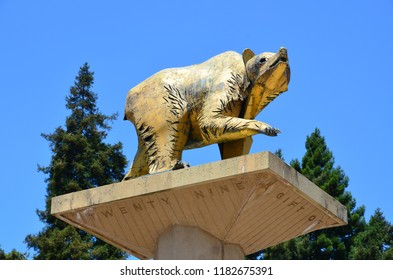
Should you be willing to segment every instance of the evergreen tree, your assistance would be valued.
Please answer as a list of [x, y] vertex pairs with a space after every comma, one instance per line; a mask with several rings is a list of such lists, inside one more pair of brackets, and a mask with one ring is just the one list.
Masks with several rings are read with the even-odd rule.
[[290, 163], [295, 169], [304, 175], [322, 189], [346, 206], [348, 211], [348, 225], [316, 231], [272, 247], [264, 250], [261, 256], [265, 259], [348, 259], [350, 250], [353, 244], [355, 236], [360, 232], [364, 230], [365, 224], [364, 214], [365, 210], [364, 206], [356, 208], [356, 201], [349, 192], [345, 190], [348, 185], [349, 179], [340, 167], [334, 167], [334, 158], [332, 153], [327, 146], [324, 137], [321, 136], [319, 129], [316, 129], [306, 140], [306, 152], [301, 162], [298, 160], [294, 160]]
[[52, 134], [41, 134], [50, 144], [52, 155], [50, 164], [46, 167], [39, 167], [39, 170], [48, 176], [46, 180], [47, 185], [46, 204], [45, 210], [37, 210], [38, 218], [46, 225], [37, 235], [28, 235], [25, 240], [28, 247], [36, 250], [35, 259], [124, 259], [126, 254], [110, 245], [88, 234], [61, 221], [50, 214], [52, 197], [112, 183], [122, 179], [127, 160], [122, 153], [122, 144], [118, 143], [113, 145], [104, 143], [107, 133], [111, 128], [108, 123], [116, 119], [117, 115], [108, 116], [101, 113], [96, 106], [97, 96], [91, 89], [94, 81], [94, 73], [89, 71], [89, 66], [86, 62], [80, 69], [69, 94], [66, 98], [66, 108], [71, 111], [65, 122], [65, 128], [59, 126]]
[[283, 154], [282, 149], [278, 149], [275, 153], [275, 155], [283, 161], [285, 161]]
[[393, 228], [392, 224], [387, 221], [383, 215], [382, 211], [378, 208], [370, 218], [369, 222], [366, 227], [365, 231], [362, 232], [356, 237], [350, 254], [352, 259], [375, 260], [389, 259], [393, 259]]
[[25, 260], [26, 258], [26, 254], [24, 253], [22, 253], [14, 249], [10, 252], [9, 253], [5, 253], [4, 250], [1, 249], [1, 246], [0, 248], [0, 260]]

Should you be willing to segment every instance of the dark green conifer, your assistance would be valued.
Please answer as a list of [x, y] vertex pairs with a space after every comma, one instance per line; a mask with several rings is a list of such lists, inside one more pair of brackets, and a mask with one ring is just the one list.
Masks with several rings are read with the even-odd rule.
[[365, 210], [364, 206], [356, 207], [356, 202], [350, 192], [346, 191], [349, 180], [345, 174], [341, 167], [334, 167], [334, 158], [332, 153], [327, 146], [324, 137], [322, 137], [319, 129], [316, 129], [306, 140], [306, 152], [301, 162], [296, 159], [291, 162], [292, 167], [304, 175], [318, 186], [345, 205], [348, 211], [348, 225], [344, 226], [316, 231], [272, 247], [263, 251], [261, 256], [265, 259], [348, 259], [350, 250], [357, 234], [364, 230], [365, 224], [364, 214]]
[[374, 260], [393, 259], [393, 228], [392, 224], [385, 219], [381, 210], [377, 209], [374, 214], [370, 218], [369, 222], [367, 225], [365, 230], [357, 235], [354, 242], [350, 255], [352, 259], [367, 260]]
[[113, 145], [104, 142], [110, 129], [109, 122], [115, 120], [117, 115], [106, 116], [97, 109], [97, 95], [90, 90], [94, 82], [94, 73], [89, 70], [89, 66], [86, 62], [80, 69], [69, 94], [66, 98], [66, 108], [72, 113], [66, 118], [65, 127], [57, 127], [53, 133], [41, 135], [49, 142], [52, 156], [49, 166], [45, 167], [39, 167], [39, 171], [47, 175], [46, 181], [47, 185], [46, 206], [44, 210], [37, 210], [38, 217], [46, 226], [37, 234], [29, 234], [25, 240], [27, 246], [35, 251], [34, 259], [123, 259], [127, 257], [125, 253], [88, 234], [61, 221], [50, 214], [51, 204], [51, 197], [108, 184], [122, 180], [126, 164], [126, 159], [122, 152], [122, 146], [120, 142]]
[[2, 250], [0, 246], [0, 260], [25, 260], [26, 258], [26, 254], [20, 252], [15, 249], [11, 250], [11, 252], [7, 253], [5, 253], [3, 249]]

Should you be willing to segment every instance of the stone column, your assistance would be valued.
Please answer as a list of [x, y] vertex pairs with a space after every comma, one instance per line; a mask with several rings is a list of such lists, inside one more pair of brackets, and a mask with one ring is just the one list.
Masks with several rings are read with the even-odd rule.
[[160, 260], [237, 260], [244, 259], [244, 253], [240, 245], [223, 243], [221, 240], [197, 227], [179, 225], [175, 225], [170, 228], [159, 236], [156, 247], [155, 255], [155, 259]]

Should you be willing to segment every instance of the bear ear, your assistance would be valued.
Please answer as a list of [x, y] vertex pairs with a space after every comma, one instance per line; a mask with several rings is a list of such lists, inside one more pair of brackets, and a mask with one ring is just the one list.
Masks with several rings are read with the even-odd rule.
[[252, 50], [247, 48], [248, 49], [243, 50], [243, 51], [242, 55], [243, 59], [245, 65], [249, 59], [250, 60], [253, 56], [254, 58], [255, 54]]

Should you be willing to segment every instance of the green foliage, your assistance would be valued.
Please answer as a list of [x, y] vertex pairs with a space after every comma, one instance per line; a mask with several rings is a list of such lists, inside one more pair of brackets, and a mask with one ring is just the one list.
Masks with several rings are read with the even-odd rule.
[[324, 137], [321, 136], [319, 129], [316, 129], [306, 140], [306, 152], [301, 161], [296, 159], [291, 162], [291, 166], [347, 207], [348, 213], [348, 225], [344, 226], [321, 230], [310, 233], [267, 249], [263, 251], [261, 256], [265, 259], [347, 259], [350, 257], [348, 253], [353, 245], [355, 236], [364, 230], [365, 224], [364, 214], [365, 210], [364, 206], [356, 208], [356, 202], [350, 193], [345, 190], [347, 188], [349, 180], [345, 174], [341, 167], [334, 167], [334, 158], [332, 153], [327, 146]]
[[283, 161], [285, 161], [283, 154], [282, 149], [278, 149], [274, 154]]
[[353, 247], [350, 254], [352, 259], [372, 260], [393, 259], [393, 228], [392, 224], [387, 221], [383, 215], [382, 211], [378, 208], [370, 218], [370, 220], [366, 227], [365, 231], [362, 232], [356, 236]]
[[0, 260], [25, 260], [26, 258], [26, 254], [24, 253], [18, 252], [18, 251], [14, 249], [10, 252], [9, 253], [5, 253], [4, 250], [1, 249], [1, 246], [0, 249]]
[[122, 143], [112, 145], [104, 142], [108, 132], [111, 128], [108, 123], [116, 119], [117, 115], [108, 116], [101, 113], [96, 107], [97, 95], [91, 90], [94, 80], [94, 73], [90, 71], [87, 62], [81, 68], [66, 100], [66, 108], [71, 111], [65, 122], [65, 127], [57, 127], [53, 133], [42, 135], [49, 143], [52, 154], [51, 163], [46, 167], [39, 167], [39, 170], [48, 176], [46, 180], [47, 186], [46, 205], [45, 210], [37, 210], [38, 218], [46, 225], [42, 231], [35, 235], [28, 235], [25, 240], [28, 246], [36, 251], [35, 259], [125, 259], [126, 254], [94, 237], [65, 223], [50, 215], [51, 203], [51, 197], [108, 184], [122, 180], [127, 162], [122, 152]]

